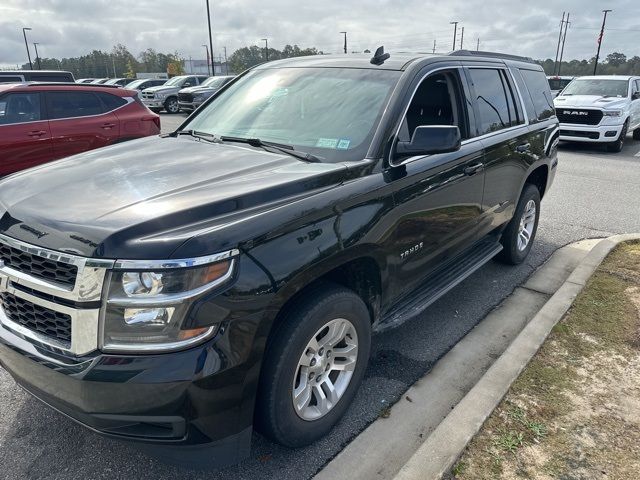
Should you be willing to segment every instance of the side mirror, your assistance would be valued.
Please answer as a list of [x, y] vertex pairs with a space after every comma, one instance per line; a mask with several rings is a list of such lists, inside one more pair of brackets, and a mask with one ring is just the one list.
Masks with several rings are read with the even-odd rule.
[[183, 88], [191, 87], [191, 83], [190, 82], [186, 82], [183, 84]]
[[419, 126], [414, 131], [411, 141], [407, 142], [398, 142], [395, 151], [395, 158], [453, 152], [459, 150], [461, 146], [461, 134], [458, 126]]

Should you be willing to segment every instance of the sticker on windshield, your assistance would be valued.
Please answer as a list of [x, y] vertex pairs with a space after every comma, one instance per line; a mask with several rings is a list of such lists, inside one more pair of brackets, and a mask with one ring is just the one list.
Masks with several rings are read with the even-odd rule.
[[340, 139], [338, 142], [336, 149], [346, 150], [349, 148], [350, 144], [350, 140], [348, 139]]
[[316, 143], [316, 147], [321, 148], [328, 148], [333, 149], [337, 148], [339, 141], [339, 139], [333, 138], [319, 138]]

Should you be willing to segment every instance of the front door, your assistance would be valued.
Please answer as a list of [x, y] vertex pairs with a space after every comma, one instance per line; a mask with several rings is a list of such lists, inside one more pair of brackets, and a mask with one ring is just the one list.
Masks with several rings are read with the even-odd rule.
[[458, 67], [429, 74], [416, 88], [398, 134], [400, 140], [408, 140], [417, 126], [426, 125], [458, 125], [464, 140], [461, 149], [456, 152], [405, 159], [401, 166], [392, 167], [398, 177], [394, 182], [394, 198], [397, 215], [395, 229], [395, 251], [390, 256], [395, 266], [395, 297], [410, 293], [437, 266], [464, 250], [478, 240], [477, 226], [482, 212], [482, 201], [484, 182], [483, 157], [483, 147], [481, 142], [470, 138], [470, 114], [464, 101], [466, 88]]
[[51, 135], [48, 122], [42, 114], [41, 101], [41, 94], [37, 92], [16, 92], [6, 94], [0, 97], [0, 177], [49, 161], [53, 158]]

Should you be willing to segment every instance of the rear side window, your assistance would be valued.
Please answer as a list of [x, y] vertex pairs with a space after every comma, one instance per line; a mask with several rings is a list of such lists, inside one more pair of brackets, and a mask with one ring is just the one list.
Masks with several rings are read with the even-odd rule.
[[510, 86], [501, 70], [485, 68], [472, 68], [468, 70], [475, 93], [475, 98], [479, 116], [479, 135], [482, 135], [518, 125], [520, 122], [517, 117], [514, 100]]
[[41, 120], [40, 97], [39, 93], [16, 93], [6, 95], [0, 99], [0, 125], [14, 124], [37, 121]]
[[47, 108], [50, 119], [58, 119], [79, 117], [103, 114], [105, 109], [97, 95], [91, 92], [64, 92], [47, 92]]
[[536, 120], [541, 121], [551, 117], [554, 115], [554, 110], [553, 103], [548, 82], [545, 75], [542, 71], [536, 70], [520, 69], [521, 73], [534, 105], [536, 113]]
[[0, 75], [0, 83], [21, 83], [24, 81], [22, 77], [16, 76], [6, 76]]
[[100, 92], [96, 95], [98, 95], [106, 107], [106, 111], [111, 111], [116, 109], [126, 104], [128, 102], [124, 98], [104, 92]]

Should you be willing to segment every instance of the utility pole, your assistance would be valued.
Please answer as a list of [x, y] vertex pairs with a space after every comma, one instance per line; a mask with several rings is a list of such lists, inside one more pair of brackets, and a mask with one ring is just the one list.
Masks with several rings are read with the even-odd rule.
[[215, 76], [215, 69], [213, 63], [213, 52], [214, 54], [212, 38], [211, 20], [210, 11], [209, 0], [206, 0], [207, 12], [208, 28], [209, 40], [209, 44], [211, 55], [212, 68], [211, 69], [211, 76]]
[[594, 67], [594, 71], [593, 75], [595, 76], [597, 72], [597, 69], [599, 58], [601, 48], [601, 44], [603, 39], [606, 22], [607, 14], [613, 10], [608, 9], [607, 10], [603, 10], [604, 16], [601, 30], [600, 35], [598, 39], [598, 46]]
[[266, 62], [270, 61], [269, 60], [268, 47], [268, 39], [266, 38], [260, 39], [265, 42], [265, 54]]
[[347, 54], [347, 32], [346, 31], [340, 32], [338, 32], [344, 35], [344, 53]]
[[27, 30], [32, 30], [32, 29], [28, 27], [25, 27], [21, 30], [23, 30], [23, 34], [25, 42], [25, 46], [27, 50], [29, 65], [30, 65], [30, 69], [33, 70], [33, 65], [31, 61], [30, 53], [27, 40], [26, 33]]
[[112, 61], [113, 73], [113, 78], [115, 78], [117, 77], [116, 73], [115, 62], [115, 58], [113, 54], [111, 56]]
[[35, 42], [33, 43], [36, 55], [36, 61], [38, 66], [38, 70], [41, 70], [41, 63], [37, 48], [37, 45], [39, 45], [39, 43]]
[[461, 38], [460, 47], [461, 51], [463, 49], [464, 33], [464, 27], [463, 25], [461, 32]]
[[228, 75], [228, 69], [227, 52], [227, 48], [228, 47], [224, 46], [224, 52], [225, 70], [225, 74]]
[[436, 41], [434, 38], [433, 49], [433, 54], [435, 54], [436, 48]]
[[208, 46], [205, 44], [201, 45], [205, 48], [206, 52], [206, 60], [207, 70], [207, 74], [211, 76], [210, 67], [209, 69], [210, 61], [209, 49]]
[[455, 48], [457, 36], [457, 26], [459, 22], [458, 21], [454, 21], [449, 23], [454, 25], [453, 48], [454, 52], [455, 50]]
[[565, 16], [566, 12], [563, 12], [562, 19], [560, 25], [560, 31], [557, 46], [556, 55], [554, 65], [554, 70], [553, 72], [555, 75], [558, 69], [558, 59], [560, 50], [560, 46], [565, 19]]
[[189, 74], [193, 74], [194, 73], [193, 70], [193, 64], [192, 57], [190, 54], [189, 59], [190, 69]]
[[562, 63], [564, 51], [566, 40], [567, 33], [570, 23], [570, 13], [567, 13], [567, 18], [565, 22], [565, 28], [562, 42], [562, 46], [560, 56], [558, 67], [558, 71], [557, 75], [559, 76], [561, 72]]
[[480, 42], [480, 38], [478, 36], [477, 41], [477, 49], [475, 50], [479, 51]]

